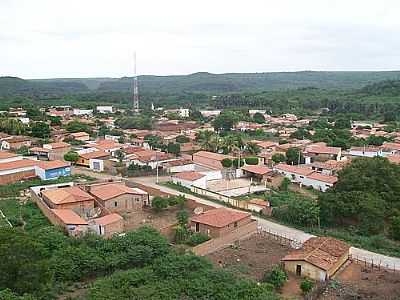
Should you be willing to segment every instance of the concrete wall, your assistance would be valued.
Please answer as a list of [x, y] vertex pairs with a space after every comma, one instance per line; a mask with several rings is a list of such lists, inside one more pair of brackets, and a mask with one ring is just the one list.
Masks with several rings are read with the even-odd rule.
[[171, 173], [176, 173], [188, 171], [194, 171], [195, 169], [195, 164], [186, 164], [188, 165], [176, 166], [171, 167], [167, 170]]
[[236, 241], [247, 237], [253, 234], [257, 231], [257, 221], [253, 221], [243, 226], [239, 227], [235, 230], [219, 238], [212, 239], [206, 242], [192, 248], [192, 250], [195, 254], [200, 256], [204, 256], [208, 254], [224, 248], [228, 246]]

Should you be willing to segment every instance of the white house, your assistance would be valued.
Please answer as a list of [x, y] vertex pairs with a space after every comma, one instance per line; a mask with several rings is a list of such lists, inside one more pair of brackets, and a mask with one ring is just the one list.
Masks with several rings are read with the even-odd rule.
[[163, 163], [163, 168], [167, 170], [168, 173], [177, 173], [181, 172], [194, 171], [195, 169], [195, 165], [192, 160], [186, 159], [176, 159], [178, 160], [174, 160], [167, 162]]
[[172, 176], [172, 179], [173, 183], [181, 185], [190, 189], [193, 186], [201, 188], [206, 189], [207, 183], [207, 179], [206, 175], [203, 174], [198, 172], [192, 171], [187, 171], [189, 172], [184, 172], [178, 173]]
[[113, 106], [97, 106], [96, 109], [99, 113], [111, 113], [115, 112], [113, 110]]
[[222, 110], [200, 110], [201, 115], [204, 117], [214, 117], [220, 115], [221, 111]]
[[338, 178], [336, 176], [324, 175], [320, 173], [316, 172], [313, 172], [313, 173], [307, 176], [303, 179], [302, 180], [301, 184], [305, 186], [310, 186], [314, 188], [312, 189], [319, 190], [323, 192], [324, 192], [329, 188], [333, 187], [333, 185], [337, 182]]
[[351, 156], [362, 157], [372, 157], [383, 156], [382, 154], [382, 150], [378, 147], [351, 147], [349, 151], [349, 153]]
[[93, 114], [93, 110], [89, 109], [73, 109], [73, 115], [80, 116], [85, 116], [83, 115], [91, 116]]
[[273, 169], [280, 174], [288, 178], [291, 182], [298, 183], [302, 183], [305, 177], [313, 173], [314, 171], [310, 168], [291, 165], [283, 164], [277, 164]]

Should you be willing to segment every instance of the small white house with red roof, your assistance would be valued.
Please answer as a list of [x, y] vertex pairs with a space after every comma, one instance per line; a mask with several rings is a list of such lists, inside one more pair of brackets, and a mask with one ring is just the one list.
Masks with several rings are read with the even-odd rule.
[[193, 171], [185, 171], [187, 172], [182, 172], [174, 174], [172, 178], [173, 183], [180, 185], [181, 185], [190, 189], [193, 186], [201, 188], [206, 189], [207, 185], [207, 177], [206, 175], [199, 172]]

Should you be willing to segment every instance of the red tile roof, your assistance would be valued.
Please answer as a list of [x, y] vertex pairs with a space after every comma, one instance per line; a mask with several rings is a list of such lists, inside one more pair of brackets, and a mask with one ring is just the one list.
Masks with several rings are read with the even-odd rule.
[[264, 175], [273, 171], [273, 170], [267, 167], [268, 166], [258, 165], [247, 165], [243, 167], [242, 168], [242, 169], [248, 172], [260, 175]]
[[204, 177], [205, 175], [198, 172], [192, 171], [189, 171], [185, 172], [181, 172], [174, 175], [174, 177], [178, 177], [177, 178], [189, 181], [194, 181]]
[[120, 215], [116, 213], [112, 213], [112, 214], [107, 215], [99, 218], [93, 219], [94, 223], [100, 225], [104, 226], [105, 225], [111, 224], [123, 220], [123, 219]]
[[42, 191], [42, 195], [43, 195], [50, 201], [55, 204], [60, 204], [73, 203], [87, 201], [94, 201], [94, 198], [92, 196], [76, 186], [70, 186], [72, 187], [59, 188], [46, 190]]
[[322, 154], [337, 155], [340, 153], [341, 149], [340, 147], [331, 147], [316, 145], [311, 145], [307, 147], [305, 152], [311, 153]]
[[191, 221], [203, 224], [209, 225], [209, 226], [221, 228], [233, 223], [244, 219], [250, 216], [250, 213], [235, 211], [237, 210], [232, 210], [221, 207], [207, 211], [199, 215], [192, 217]]
[[51, 211], [66, 225], [87, 225], [88, 223], [72, 210], [68, 209], [52, 209]]
[[19, 156], [17, 154], [8, 152], [6, 151], [0, 151], [0, 159], [6, 159], [15, 157]]
[[297, 174], [305, 176], [309, 175], [314, 172], [313, 170], [307, 167], [303, 167], [292, 165], [283, 164], [279, 164], [274, 167], [274, 168], [278, 170], [282, 170], [283, 171]]
[[338, 180], [338, 177], [334, 176], [324, 175], [320, 173], [316, 172], [313, 173], [307, 176], [308, 179], [316, 180], [319, 181], [331, 184], [335, 184]]
[[113, 183], [95, 184], [91, 186], [90, 187], [90, 193], [98, 198], [102, 200], [107, 200], [126, 194], [143, 195], [147, 195], [147, 192], [137, 188], [131, 188], [127, 186], [122, 183], [116, 182], [117, 183]]
[[55, 149], [66, 148], [71, 147], [70, 144], [63, 142], [59, 142], [55, 143], [51, 143], [43, 145], [43, 147], [48, 146], [52, 148], [50, 149]]
[[333, 238], [327, 237], [313, 237], [308, 240], [304, 243], [302, 248], [294, 251], [286, 256], [281, 260], [286, 261], [305, 261], [323, 270], [327, 271], [334, 267], [339, 260], [344, 255], [348, 255], [350, 246], [342, 241]]
[[32, 167], [32, 168], [37, 165], [38, 161], [23, 159], [24, 160], [19, 160], [15, 161], [0, 163], [0, 171], [10, 170], [17, 169], [21, 168]]
[[80, 154], [80, 158], [81, 157], [85, 159], [94, 159], [98, 158], [105, 157], [109, 156], [110, 154], [104, 151], [100, 150], [96, 151], [94, 151], [82, 154]]
[[201, 151], [194, 153], [193, 156], [197, 156], [206, 158], [214, 160], [221, 161], [226, 158], [233, 158], [232, 156], [216, 153], [205, 151]]
[[69, 167], [70, 165], [70, 163], [58, 160], [53, 160], [55, 161], [39, 161], [37, 162], [37, 166], [42, 169], [47, 170], [61, 168]]

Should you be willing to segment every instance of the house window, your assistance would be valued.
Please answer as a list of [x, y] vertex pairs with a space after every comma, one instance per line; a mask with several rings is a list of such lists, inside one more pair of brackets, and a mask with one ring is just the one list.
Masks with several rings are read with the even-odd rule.
[[236, 222], [234, 222], [234, 228], [238, 227], [238, 223]]
[[118, 206], [118, 202], [115, 201], [114, 203], [114, 207], [117, 207]]
[[195, 231], [198, 232], [199, 232], [199, 223], [196, 223], [195, 226]]
[[300, 178], [304, 179], [304, 176], [300, 176]]

